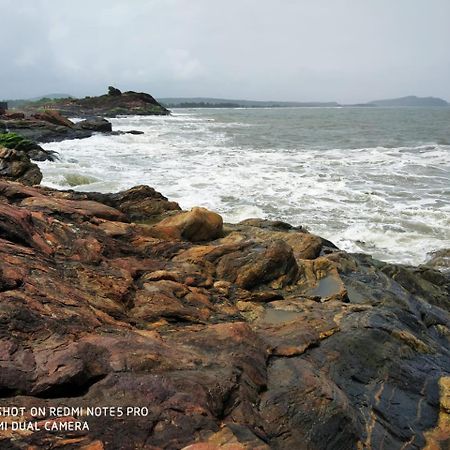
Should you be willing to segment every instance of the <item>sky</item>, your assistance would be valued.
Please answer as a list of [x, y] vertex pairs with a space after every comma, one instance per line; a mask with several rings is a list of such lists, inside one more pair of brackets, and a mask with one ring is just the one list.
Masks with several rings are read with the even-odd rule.
[[146, 91], [157, 97], [192, 97], [197, 96], [255, 100], [332, 101], [351, 103], [409, 95], [441, 97], [450, 101], [450, 0], [119, 0], [0, 0], [0, 98], [27, 98], [52, 93], [67, 93], [75, 96], [100, 95], [112, 84], [122, 90]]

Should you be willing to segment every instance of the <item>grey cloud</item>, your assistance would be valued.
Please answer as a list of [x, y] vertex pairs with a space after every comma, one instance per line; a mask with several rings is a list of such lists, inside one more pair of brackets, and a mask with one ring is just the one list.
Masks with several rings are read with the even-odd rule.
[[0, 0], [0, 9], [3, 20], [0, 29], [0, 98], [28, 97], [53, 92], [66, 92], [77, 96], [102, 93], [107, 85], [114, 84], [123, 89], [146, 90], [157, 96], [208, 96], [251, 99], [364, 101], [374, 98], [413, 94], [441, 96], [450, 100], [450, 28], [448, 22], [450, 7], [448, 0], [299, 0], [135, 0], [131, 2], [112, 0], [80, 0], [76, 2], [41, 0]]

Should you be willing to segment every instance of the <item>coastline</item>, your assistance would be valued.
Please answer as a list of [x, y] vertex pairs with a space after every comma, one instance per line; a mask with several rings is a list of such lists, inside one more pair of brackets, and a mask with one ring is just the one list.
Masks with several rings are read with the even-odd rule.
[[[149, 184], [187, 209], [196, 206], [204, 206], [221, 214], [227, 222], [238, 222], [249, 217], [260, 217], [288, 222], [296, 226], [302, 226], [332, 241], [345, 251], [367, 253], [387, 262], [417, 265], [426, 263], [428, 252], [450, 248], [447, 175], [449, 171], [450, 146], [444, 138], [448, 113], [441, 113], [432, 120], [433, 112], [395, 110], [383, 112], [337, 111], [326, 109], [310, 111], [273, 109], [269, 110], [199, 110], [174, 113], [167, 117], [148, 117], [130, 116], [112, 120], [114, 129], [125, 130], [132, 128], [144, 132], [139, 136], [96, 136], [87, 141], [66, 141], [60, 144], [44, 144], [45, 149], [59, 151], [64, 156], [60, 162], [40, 164], [46, 185], [57, 188], [109, 192], [127, 189], [136, 184]], [[410, 139], [396, 140], [394, 131], [386, 130], [390, 123], [397, 124]], [[368, 121], [374, 124], [364, 137], [358, 128]], [[317, 130], [317, 125], [325, 121], [336, 130], [330, 136], [328, 127]], [[419, 119], [425, 123], [417, 133], [415, 125]]]
[[[4, 329], [1, 349], [0, 396], [3, 407], [18, 408], [21, 414], [1, 414], [0, 443], [44, 448], [61, 443], [87, 449], [140, 447], [195, 450], [233, 445], [238, 449], [300, 448], [306, 444], [316, 448], [380, 448], [381, 442], [390, 448], [400, 448], [412, 440], [420, 447], [445, 446], [449, 438], [450, 355], [447, 348], [450, 331], [450, 276], [430, 267], [383, 263], [369, 256], [340, 250], [332, 242], [279, 220], [248, 219], [236, 224], [223, 223], [221, 216], [202, 207], [186, 211], [149, 186], [138, 186], [119, 193], [64, 191], [0, 180], [0, 316]], [[105, 409], [87, 418], [76, 412], [96, 407]], [[116, 412], [133, 408], [126, 418]]]

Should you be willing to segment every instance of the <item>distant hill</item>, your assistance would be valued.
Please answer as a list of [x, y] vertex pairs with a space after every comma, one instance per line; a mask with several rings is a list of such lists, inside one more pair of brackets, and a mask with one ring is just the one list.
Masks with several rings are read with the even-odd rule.
[[376, 106], [387, 107], [416, 107], [449, 106], [448, 102], [440, 98], [432, 97], [427, 97], [408, 96], [404, 97], [392, 99], [376, 100], [368, 103]]
[[31, 101], [37, 101], [41, 100], [45, 98], [54, 99], [70, 98], [74, 98], [73, 96], [69, 94], [59, 93], [53, 93], [51, 94], [47, 94], [29, 99]]
[[40, 96], [32, 98], [26, 99], [8, 99], [4, 101], [8, 102], [9, 109], [19, 108], [30, 103], [37, 102], [43, 102], [51, 100], [67, 98], [72, 98], [72, 96], [68, 94], [56, 93], [51, 94], [47, 94]]
[[377, 100], [365, 103], [351, 104], [346, 105], [335, 102], [315, 102], [271, 101], [259, 101], [228, 99], [203, 97], [169, 98], [158, 98], [158, 101], [167, 107], [184, 108], [222, 108], [251, 107], [255, 108], [268, 107], [338, 107], [342, 106], [349, 107], [432, 107], [436, 106], [445, 107], [450, 106], [445, 100], [434, 97], [426, 97], [409, 96], [400, 98]]
[[241, 107], [334, 107], [341, 106], [336, 102], [297, 102], [275, 101], [262, 101], [242, 100], [217, 98], [199, 97], [189, 97], [185, 98], [158, 98], [158, 101], [167, 107], [183, 107], [187, 108], [192, 107], [201, 107], [205, 108], [218, 107], [228, 107], [232, 108]]

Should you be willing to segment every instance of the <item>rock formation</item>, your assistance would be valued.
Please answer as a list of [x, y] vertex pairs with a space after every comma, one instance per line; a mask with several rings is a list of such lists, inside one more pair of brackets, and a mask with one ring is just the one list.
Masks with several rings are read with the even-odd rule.
[[25, 116], [17, 118], [16, 115], [0, 116], [0, 140], [3, 133], [7, 132], [18, 135], [34, 143], [35, 146], [37, 142], [47, 142], [60, 141], [68, 139], [78, 139], [90, 137], [95, 132], [111, 131], [111, 124], [104, 119], [99, 118], [95, 118], [75, 124], [55, 111], [47, 111], [44, 113], [38, 113], [25, 117]]
[[0, 146], [0, 177], [9, 180], [19, 181], [26, 185], [30, 185], [39, 184], [42, 179], [42, 174], [38, 166], [30, 161], [29, 157], [22, 151], [7, 148]]
[[[15, 148], [25, 152], [32, 159], [40, 161], [47, 160], [52, 160], [56, 157], [54, 153], [44, 150], [37, 142], [47, 142], [60, 141], [68, 139], [79, 139], [91, 137], [95, 133], [105, 133], [110, 135], [133, 134], [143, 134], [143, 132], [134, 130], [124, 131], [112, 131], [112, 123], [101, 117], [93, 117], [74, 123], [57, 112], [52, 110], [47, 110], [41, 113], [36, 113], [26, 117], [24, 113], [17, 113], [0, 116], [0, 144], [10, 148]], [[20, 143], [20, 147], [15, 146], [18, 141]]]
[[[3, 414], [2, 421], [22, 420], [35, 425], [33, 430], [0, 430], [1, 449], [183, 449], [187, 450], [300, 449], [380, 449], [449, 448], [450, 337], [450, 278], [445, 274], [428, 267], [417, 268], [383, 263], [366, 255], [345, 253], [319, 237], [279, 221], [250, 220], [234, 225], [223, 224], [220, 216], [200, 208], [187, 213], [148, 186], [141, 186], [116, 194], [64, 192], [0, 180], [0, 406], [31, 407], [107, 407], [108, 413], [86, 417], [79, 414], [26, 416], [19, 419]], [[87, 421], [89, 430], [51, 432], [41, 424], [74, 423]], [[129, 407], [148, 408], [146, 415], [134, 413], [122, 418], [110, 411]]]
[[45, 150], [39, 145], [32, 141], [17, 134], [13, 133], [0, 133], [0, 146], [3, 146], [7, 148], [16, 150], [16, 151], [24, 153], [29, 158], [38, 161], [43, 161], [47, 160], [54, 161], [57, 157], [56, 152]]
[[171, 112], [159, 103], [150, 94], [131, 91], [123, 92], [111, 86], [108, 89], [108, 94], [94, 97], [87, 97], [79, 99], [72, 98], [58, 99], [51, 100], [48, 104], [40, 102], [36, 107], [31, 103], [26, 106], [27, 111], [32, 111], [36, 108], [53, 109], [68, 117], [77, 117], [90, 118], [94, 116], [107, 117], [115, 117], [119, 115], [167, 115]]

